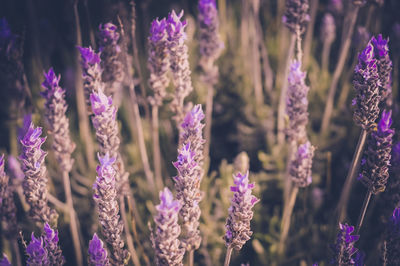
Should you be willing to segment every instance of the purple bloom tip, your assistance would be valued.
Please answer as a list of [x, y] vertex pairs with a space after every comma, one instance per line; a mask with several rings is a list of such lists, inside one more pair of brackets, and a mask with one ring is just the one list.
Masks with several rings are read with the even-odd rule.
[[184, 129], [189, 127], [193, 127], [196, 123], [200, 123], [201, 120], [205, 117], [203, 112], [202, 107], [199, 103], [198, 105], [194, 106], [192, 110], [188, 113], [184, 119], [183, 123], [181, 125]]
[[26, 253], [27, 253], [29, 257], [28, 261], [28, 265], [48, 265], [48, 256], [47, 252], [43, 246], [43, 241], [42, 237], [36, 239], [33, 232], [31, 236], [31, 241], [27, 247], [26, 249]]
[[165, 18], [164, 18], [160, 20], [158, 18], [152, 21], [150, 32], [150, 41], [154, 43], [156, 43], [162, 40], [166, 35], [165, 36], [167, 26], [167, 22]]
[[91, 47], [78, 47], [79, 50], [81, 54], [82, 63], [85, 65], [91, 65], [100, 64], [101, 60], [100, 59], [100, 55], [94, 51]]
[[177, 212], [180, 210], [181, 206], [179, 201], [178, 200], [174, 200], [172, 192], [166, 187], [165, 187], [163, 191], [160, 191], [159, 196], [160, 200], [160, 204], [156, 206], [156, 209], [160, 212], [167, 210], [174, 210], [172, 211]]
[[372, 37], [371, 41], [377, 53], [381, 58], [386, 56], [388, 53], [388, 43], [389, 39], [383, 39], [381, 34], [379, 34], [377, 38], [373, 37]]
[[44, 228], [44, 230], [46, 235], [46, 239], [47, 239], [56, 244], [57, 244], [59, 240], [58, 236], [58, 232], [57, 231], [52, 229], [48, 223], [45, 223]]
[[99, 115], [103, 113], [108, 107], [112, 105], [112, 97], [107, 97], [100, 89], [99, 92], [96, 93], [96, 92], [91, 93], [90, 98], [92, 109], [92, 110], [95, 115]]
[[365, 49], [360, 53], [358, 57], [359, 61], [359, 63], [363, 63], [366, 65], [371, 65], [371, 63], [375, 62], [374, 57], [374, 48], [370, 40], [367, 45]]
[[185, 28], [187, 23], [186, 20], [181, 21], [181, 19], [183, 16], [184, 12], [183, 10], [177, 15], [174, 10], [169, 14], [167, 21], [168, 22], [167, 31], [169, 35], [169, 36], [173, 36], [176, 34], [178, 34], [184, 31], [184, 27]]
[[45, 141], [45, 138], [40, 138], [40, 136], [42, 133], [42, 129], [41, 127], [37, 127], [35, 128], [34, 124], [31, 122], [29, 127], [24, 137], [22, 138], [21, 143], [26, 146], [28, 146], [33, 145], [39, 141], [42, 143]]
[[392, 123], [392, 119], [391, 117], [392, 111], [390, 110], [388, 111], [384, 110], [382, 114], [381, 120], [379, 121], [378, 126], [378, 131], [382, 132], [386, 132], [390, 130], [391, 130], [390, 127]]
[[104, 248], [103, 246], [103, 242], [99, 239], [96, 233], [95, 232], [92, 239], [89, 243], [89, 248], [88, 250], [90, 262], [94, 265], [105, 265], [104, 263], [108, 261], [107, 256], [107, 252]]

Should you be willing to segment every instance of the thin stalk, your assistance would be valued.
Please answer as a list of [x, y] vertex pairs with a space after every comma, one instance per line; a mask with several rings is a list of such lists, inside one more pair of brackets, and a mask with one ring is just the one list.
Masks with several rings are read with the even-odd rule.
[[[76, 96], [78, 116], [79, 130], [80, 134], [81, 142], [85, 148], [85, 153], [88, 163], [89, 168], [93, 169], [95, 164], [94, 155], [94, 150], [93, 141], [91, 137], [90, 131], [89, 120], [87, 114], [87, 108], [84, 95], [83, 87], [82, 74], [82, 70], [79, 64], [79, 53], [77, 49], [75, 50], [76, 56], [76, 75], [75, 80]], [[73, 12], [75, 21], [76, 39], [76, 46], [82, 46], [81, 31], [80, 26], [80, 22], [78, 10], [78, 0], [73, 1]]]
[[12, 239], [10, 240], [13, 252], [13, 262], [14, 262], [16, 266], [22, 266], [21, 257], [21, 256], [18, 244], [17, 239]]
[[257, 106], [261, 106], [264, 102], [264, 98], [262, 82], [261, 66], [260, 57], [259, 41], [258, 40], [256, 24], [256, 20], [258, 20], [258, 16], [259, 10], [254, 8], [253, 7], [253, 12], [250, 12], [251, 15], [249, 21], [250, 27], [247, 29], [250, 30], [251, 51], [252, 61], [251, 67], [252, 69], [253, 82], [254, 90], [255, 102]]
[[342, 40], [340, 50], [339, 59], [336, 66], [332, 80], [329, 90], [327, 99], [322, 120], [321, 134], [326, 136], [329, 125], [333, 109], [334, 99], [338, 83], [344, 67], [350, 47], [351, 41], [351, 37], [353, 34], [354, 28], [356, 21], [359, 8], [360, 7], [356, 6], [349, 11], [348, 20], [348, 27], [345, 22], [343, 27], [344, 31], [342, 36]]
[[49, 193], [50, 194], [47, 194], [48, 201], [54, 205], [57, 208], [65, 213], [68, 213], [68, 205], [63, 202], [62, 202], [56, 198], [56, 197]]
[[288, 152], [286, 163], [286, 169], [283, 177], [284, 185], [284, 196], [283, 200], [284, 206], [286, 206], [289, 200], [289, 198], [292, 186], [292, 182], [290, 176], [289, 177], [290, 164], [293, 158], [295, 149], [295, 141], [294, 143], [293, 141], [289, 143]]
[[284, 207], [283, 215], [282, 219], [281, 228], [281, 234], [279, 243], [278, 248], [278, 252], [279, 256], [283, 256], [284, 255], [285, 247], [285, 243], [289, 232], [291, 219], [292, 214], [298, 192], [298, 188], [296, 185], [292, 190], [290, 196], [289, 202]]
[[348, 174], [345, 181], [340, 198], [338, 206], [339, 220], [340, 221], [342, 221], [345, 216], [347, 203], [349, 198], [349, 196], [354, 179], [355, 174], [360, 162], [363, 150], [366, 140], [368, 133], [366, 130], [362, 129], [356, 148], [349, 170]]
[[310, 20], [308, 23], [306, 35], [304, 41], [304, 58], [303, 64], [306, 68], [308, 65], [312, 44], [314, 29], [315, 21], [318, 8], [319, 0], [311, 0], [310, 3]]
[[322, 57], [322, 72], [323, 74], [328, 73], [329, 59], [331, 48], [332, 42], [330, 41], [325, 41], [323, 42]]
[[88, 0], [84, 0], [83, 2], [85, 10], [86, 20], [86, 22], [89, 28], [89, 34], [91, 46], [94, 50], [96, 50], [96, 46], [95, 35], [93, 29], [91, 25], [91, 18], [88, 4]]
[[132, 236], [131, 236], [128, 222], [126, 213], [124, 197], [125, 196], [121, 195], [119, 197], [120, 209], [121, 217], [123, 221], [125, 234], [127, 242], [128, 249], [130, 253], [131, 256], [130, 257], [132, 261], [135, 266], [139, 266], [141, 265], [137, 254], [135, 249], [133, 245], [133, 241]]
[[285, 65], [283, 79], [281, 84], [282, 84], [279, 102], [278, 111], [277, 132], [278, 136], [277, 137], [277, 141], [279, 145], [283, 145], [285, 137], [284, 130], [285, 122], [284, 124], [285, 107], [285, 103], [288, 84], [287, 77], [288, 79], [289, 69], [290, 63], [292, 59], [296, 42], [296, 35], [292, 33], [290, 33], [290, 43], [289, 48], [287, 54]]
[[[212, 118], [213, 102], [214, 88], [212, 84], [208, 83], [207, 84], [207, 97], [206, 101], [205, 120], [205, 125], [204, 134], [206, 142], [205, 141], [204, 150], [204, 157], [206, 161], [210, 163], [210, 158], [209, 154], [210, 148], [211, 138]], [[209, 163], [205, 164], [209, 166]]]
[[358, 220], [356, 228], [356, 234], [358, 235], [364, 219], [365, 217], [366, 212], [372, 195], [372, 193], [370, 189], [369, 188], [365, 196], [363, 204], [361, 210]]
[[194, 264], [194, 250], [192, 250], [194, 249], [190, 250], [188, 260], [188, 264], [189, 266], [193, 266]]
[[69, 173], [67, 171], [63, 171], [63, 181], [64, 189], [68, 211], [70, 217], [70, 221], [69, 223], [70, 229], [72, 236], [73, 244], [76, 258], [76, 262], [79, 266], [83, 265], [83, 260], [82, 256], [80, 243], [78, 229], [76, 213], [73, 206], [73, 202], [71, 189]]
[[157, 190], [162, 190], [163, 186], [164, 188], [162, 176], [161, 161], [161, 154], [159, 138], [159, 122], [158, 107], [157, 105], [153, 105], [151, 111], [152, 109], [152, 129], [153, 151], [153, 156], [155, 176], [157, 186]]
[[231, 248], [233, 247], [228, 247], [227, 249], [226, 258], [225, 256], [224, 266], [228, 266], [230, 265], [230, 261], [233, 249]]

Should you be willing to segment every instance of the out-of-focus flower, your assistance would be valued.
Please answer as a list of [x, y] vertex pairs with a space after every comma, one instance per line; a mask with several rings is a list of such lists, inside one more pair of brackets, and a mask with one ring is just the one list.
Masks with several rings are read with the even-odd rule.
[[103, 247], [103, 243], [98, 237], [96, 233], [95, 232], [91, 241], [90, 239], [88, 251], [89, 255], [89, 259], [88, 264], [91, 266], [109, 266], [110, 264], [109, 260], [107, 256], [107, 252], [105, 248]]
[[24, 137], [20, 140], [22, 151], [20, 156], [20, 160], [22, 165], [22, 169], [25, 175], [25, 178], [23, 182], [23, 186], [25, 198], [30, 207], [29, 215], [36, 221], [51, 223], [55, 222], [57, 218], [57, 213], [48, 206], [47, 191], [47, 184], [48, 180], [47, 175], [47, 171], [44, 160], [47, 153], [40, 148], [45, 141], [47, 137], [41, 138], [40, 136], [42, 133], [42, 127], [35, 127], [33, 123], [31, 123]]
[[389, 177], [389, 168], [391, 159], [392, 139], [395, 131], [389, 127], [392, 125], [391, 111], [383, 111], [381, 120], [379, 121], [377, 129], [372, 132], [367, 142], [367, 148], [365, 152], [365, 156], [362, 162], [362, 171], [359, 178], [364, 185], [373, 193], [376, 194], [385, 190], [387, 181]]
[[354, 227], [344, 224], [339, 223], [339, 231], [335, 245], [333, 246], [334, 256], [331, 263], [338, 265], [354, 265], [355, 263], [353, 256], [357, 251], [357, 248], [354, 247], [355, 242], [359, 239], [359, 235], [350, 235], [354, 231]]
[[156, 206], [157, 213], [154, 218], [156, 228], [151, 234], [152, 245], [155, 251], [156, 263], [158, 265], [183, 265], [182, 262], [185, 251], [185, 249], [180, 246], [180, 242], [178, 238], [181, 232], [181, 229], [178, 223], [179, 210], [181, 209], [181, 204], [179, 200], [174, 200], [171, 191], [165, 187], [163, 191], [160, 191], [160, 204]]
[[352, 103], [354, 107], [354, 121], [365, 130], [370, 131], [373, 129], [375, 121], [378, 117], [379, 111], [380, 94], [379, 89], [379, 78], [377, 70], [376, 60], [374, 58], [374, 47], [370, 41], [362, 52], [358, 55], [358, 63], [355, 68], [355, 73], [353, 81], [353, 84], [356, 91], [356, 95]]
[[160, 106], [167, 93], [166, 89], [169, 83], [168, 71], [170, 66], [170, 58], [168, 48], [167, 20], [164, 18], [160, 20], [156, 19], [152, 22], [150, 31], [150, 35], [148, 39], [149, 46], [149, 50], [148, 67], [150, 71], [150, 75], [149, 82], [151, 88], [153, 92], [153, 96], [149, 98], [151, 104], [153, 105]]
[[17, 159], [14, 156], [10, 155], [8, 157], [8, 169], [7, 169], [10, 176], [14, 185], [20, 184], [23, 180], [24, 178], [24, 174], [21, 169], [21, 166]]
[[65, 99], [65, 90], [59, 86], [60, 76], [56, 76], [53, 68], [50, 68], [48, 73], [44, 73], [45, 81], [41, 84], [45, 90], [40, 94], [46, 99], [45, 110], [45, 115], [50, 133], [53, 137], [53, 142], [52, 147], [58, 162], [62, 171], [70, 172], [74, 161], [71, 157], [71, 155], [75, 148], [75, 143], [70, 139], [69, 120], [66, 115], [67, 107]]
[[309, 88], [305, 83], [305, 79], [306, 73], [301, 71], [301, 65], [299, 61], [294, 61], [291, 65], [289, 74], [288, 79], [288, 88], [286, 100], [286, 113], [289, 119], [289, 124], [286, 130], [286, 133], [290, 141], [304, 141], [307, 137], [306, 130], [306, 126], [308, 122], [308, 101], [307, 96]]
[[245, 243], [251, 238], [252, 232], [250, 226], [251, 219], [253, 218], [253, 214], [252, 207], [260, 200], [251, 194], [252, 190], [255, 186], [254, 183], [249, 184], [248, 170], [245, 174], [238, 173], [238, 174], [233, 176], [234, 178], [234, 186], [231, 186], [231, 191], [235, 193], [231, 199], [231, 205], [228, 210], [229, 213], [225, 224], [226, 232], [224, 238], [226, 246], [232, 248], [236, 250], [240, 250]]
[[305, 143], [300, 145], [297, 150], [290, 164], [289, 174], [294, 184], [299, 187], [305, 187], [311, 184], [312, 180], [312, 164], [314, 153], [315, 148], [311, 145], [309, 141]]
[[183, 14], [183, 10], [177, 15], [173, 10], [169, 15], [167, 21], [168, 45], [170, 56], [170, 65], [173, 77], [175, 88], [174, 98], [171, 103], [171, 109], [176, 114], [174, 118], [178, 126], [184, 118], [184, 98], [190, 94], [193, 89], [191, 79], [191, 73], [188, 58], [188, 48], [185, 43], [186, 37], [185, 29], [187, 20], [181, 21]]
[[295, 34], [300, 33], [300, 34], [304, 32], [307, 24], [310, 19], [310, 17], [308, 13], [309, 9], [309, 5], [308, 0], [286, 0], [286, 9], [284, 14], [282, 18], [283, 23], [288, 27], [291, 32]]
[[28, 256], [28, 258], [26, 262], [28, 266], [36, 266], [40, 265], [45, 266], [49, 266], [51, 265], [48, 257], [48, 253], [44, 246], [43, 237], [37, 238], [36, 239], [33, 232], [31, 236], [31, 241], [27, 247], [26, 248], [26, 253]]
[[4, 258], [0, 259], [0, 266], [12, 266], [8, 259], [7, 255], [3, 253], [3, 257]]
[[118, 43], [120, 36], [118, 32], [118, 27], [111, 23], [107, 23], [103, 25], [100, 23], [99, 30], [99, 48], [101, 60], [102, 76], [102, 80], [105, 84], [105, 91], [107, 95], [113, 95], [120, 92], [122, 88], [122, 83], [124, 76], [124, 72], [122, 68], [122, 64], [119, 58], [121, 51], [121, 49]]
[[44, 229], [44, 233], [45, 233], [43, 237], [44, 242], [44, 246], [47, 251], [48, 255], [48, 258], [51, 265], [61, 265], [65, 264], [65, 260], [62, 254], [62, 252], [60, 248], [58, 243], [59, 241], [58, 235], [58, 231], [56, 229], [52, 229], [47, 222], [46, 224], [45, 222]]
[[94, 192], [93, 198], [96, 203], [98, 211], [99, 219], [102, 229], [103, 234], [106, 238], [106, 242], [112, 246], [113, 250], [111, 254], [112, 262], [119, 265], [123, 265], [125, 261], [129, 256], [129, 254], [124, 248], [124, 242], [122, 238], [123, 224], [119, 215], [119, 207], [117, 199], [117, 192], [115, 176], [116, 172], [113, 165], [116, 159], [112, 157], [110, 158], [107, 152], [103, 157], [99, 155], [98, 158], [100, 163], [97, 167], [97, 177], [93, 186]]
[[333, 16], [329, 13], [326, 13], [323, 18], [322, 21], [320, 36], [322, 41], [324, 42], [331, 43], [335, 40], [336, 36], [336, 29], [335, 20]]

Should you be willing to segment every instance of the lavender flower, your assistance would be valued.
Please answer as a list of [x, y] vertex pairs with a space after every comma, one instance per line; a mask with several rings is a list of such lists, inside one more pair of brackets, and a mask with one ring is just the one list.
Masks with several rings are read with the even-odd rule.
[[335, 40], [336, 34], [336, 29], [335, 20], [333, 16], [329, 13], [326, 13], [323, 18], [322, 21], [320, 36], [320, 37], [322, 41], [327, 43], [331, 43]]
[[379, 78], [377, 70], [376, 60], [374, 58], [374, 48], [370, 41], [362, 52], [358, 55], [358, 63], [355, 69], [355, 75], [353, 80], [353, 84], [356, 91], [356, 95], [352, 103], [354, 107], [354, 121], [365, 130], [371, 131], [374, 126], [374, 123], [379, 114], [379, 109], [378, 105], [380, 101], [379, 84]]
[[153, 249], [155, 250], [156, 262], [157, 265], [183, 265], [182, 262], [185, 251], [185, 249], [180, 247], [180, 242], [178, 238], [181, 232], [181, 229], [178, 223], [178, 215], [181, 208], [180, 201], [174, 200], [171, 192], [166, 186], [163, 191], [160, 191], [160, 204], [156, 206], [157, 213], [154, 218], [155, 226], [155, 233], [152, 232], [151, 237]]
[[300, 34], [304, 32], [307, 24], [310, 19], [310, 17], [308, 13], [309, 7], [308, 0], [286, 0], [286, 9], [283, 17], [282, 18], [283, 23], [284, 23], [292, 33], [296, 34]]
[[311, 145], [309, 141], [299, 146], [295, 155], [293, 159], [290, 163], [289, 175], [290, 175], [294, 184], [299, 187], [305, 187], [311, 184], [312, 180], [312, 161], [314, 154], [315, 148]]
[[17, 159], [14, 156], [10, 155], [8, 157], [8, 172], [12, 180], [13, 185], [18, 186], [22, 182], [24, 178], [24, 174], [21, 169], [21, 166]]
[[107, 252], [104, 248], [103, 246], [103, 242], [99, 239], [96, 233], [95, 232], [92, 239], [89, 243], [89, 247], [88, 251], [89, 255], [89, 259], [88, 264], [91, 266], [109, 266], [110, 264], [109, 260], [107, 256]]
[[42, 128], [40, 127], [35, 128], [34, 124], [32, 122], [24, 137], [20, 140], [21, 144], [22, 152], [20, 156], [23, 171], [25, 175], [25, 178], [23, 182], [24, 195], [27, 202], [30, 206], [30, 215], [36, 222], [55, 222], [57, 218], [57, 213], [48, 206], [47, 192], [47, 188], [46, 188], [48, 180], [47, 175], [47, 171], [44, 160], [47, 153], [42, 150], [41, 147], [47, 137], [41, 138], [40, 136], [42, 133]]
[[27, 247], [26, 248], [26, 252], [28, 256], [28, 258], [26, 262], [28, 266], [35, 266], [40, 265], [47, 266], [51, 265], [48, 256], [48, 252], [44, 247], [43, 237], [37, 238], [36, 239], [33, 233], [32, 233], [31, 237], [31, 241]]
[[390, 108], [392, 104], [392, 93], [391, 82], [392, 62], [389, 57], [389, 50], [388, 45], [389, 39], [383, 39], [380, 33], [377, 38], [372, 37], [371, 41], [374, 47], [374, 51], [379, 77], [379, 82], [380, 82], [379, 86], [381, 97], [381, 101], [384, 102], [384, 106]]
[[387, 181], [389, 177], [389, 169], [391, 157], [392, 138], [394, 134], [394, 130], [390, 128], [392, 122], [391, 115], [391, 111], [383, 111], [381, 120], [379, 121], [377, 129], [373, 131], [367, 142], [367, 149], [365, 152], [365, 156], [362, 161], [362, 172], [359, 177], [362, 183], [370, 189], [373, 194], [376, 194], [385, 190]]
[[118, 43], [120, 37], [117, 26], [111, 23], [107, 23], [103, 25], [101, 23], [99, 29], [99, 48], [101, 60], [101, 67], [103, 70], [102, 76], [102, 80], [105, 84], [106, 94], [109, 95], [113, 95], [121, 90], [122, 86], [123, 74], [122, 64], [119, 59], [121, 49]]
[[4, 258], [0, 259], [0, 266], [12, 266], [8, 259], [7, 255], [3, 253], [3, 257]]
[[190, 94], [193, 89], [190, 75], [191, 75], [188, 58], [188, 48], [185, 42], [186, 38], [186, 34], [184, 31], [187, 23], [185, 20], [181, 21], [183, 14], [183, 10], [177, 15], [174, 10], [169, 14], [167, 22], [168, 44], [170, 55], [170, 66], [172, 71], [175, 87], [175, 92], [173, 100], [171, 104], [172, 111], [176, 114], [174, 118], [178, 125], [180, 124], [184, 116], [184, 98]]
[[340, 230], [337, 236], [337, 240], [334, 246], [333, 245], [334, 256], [331, 263], [338, 265], [355, 265], [355, 260], [354, 262], [353, 256], [358, 250], [354, 247], [354, 243], [359, 239], [359, 235], [350, 235], [354, 231], [354, 227], [344, 224], [339, 223], [339, 228]]
[[47, 73], [44, 73], [45, 81], [41, 84], [45, 90], [40, 94], [46, 99], [45, 110], [45, 115], [50, 133], [53, 137], [53, 142], [52, 147], [61, 170], [66, 172], [70, 172], [74, 161], [71, 157], [71, 155], [75, 148], [75, 143], [70, 139], [69, 124], [69, 120], [66, 115], [67, 107], [65, 99], [65, 90], [59, 86], [60, 76], [59, 74], [58, 78], [51, 67]]
[[115, 181], [116, 172], [114, 168], [115, 158], [106, 153], [103, 157], [99, 155], [98, 156], [100, 163], [96, 170], [97, 172], [97, 176], [96, 181], [93, 186], [94, 192], [93, 198], [97, 206], [99, 217], [99, 221], [103, 230], [103, 234], [106, 238], [106, 240], [113, 248], [112, 259], [114, 264], [123, 265], [125, 260], [129, 257], [129, 253], [124, 248], [124, 243], [122, 237], [123, 225], [119, 215], [119, 207], [117, 199], [116, 179]]
[[252, 190], [254, 187], [254, 183], [249, 184], [248, 171], [244, 175], [239, 173], [235, 176], [234, 174], [234, 186], [231, 186], [231, 191], [235, 193], [231, 199], [231, 205], [228, 210], [229, 214], [225, 224], [226, 232], [224, 238], [226, 246], [232, 248], [236, 250], [240, 250], [245, 243], [251, 238], [252, 232], [250, 228], [250, 222], [253, 216], [252, 208], [259, 200], [255, 196], [251, 195]]
[[390, 218], [388, 229], [386, 235], [386, 253], [384, 258], [385, 264], [383, 265], [400, 265], [400, 207], [397, 207], [393, 212], [391, 219]]
[[13, 192], [9, 184], [9, 176], [5, 173], [4, 168], [5, 163], [3, 154], [0, 158], [0, 217], [3, 222], [3, 232], [5, 236], [9, 239], [15, 238], [18, 232], [16, 213], [17, 213], [17, 209], [13, 197]]
[[106, 96], [101, 89], [98, 93], [94, 92], [90, 95], [92, 110], [94, 114], [92, 117], [92, 122], [96, 132], [96, 136], [97, 140], [100, 145], [100, 156], [104, 156], [108, 153], [110, 157], [116, 159], [114, 166], [117, 171], [116, 178], [118, 191], [123, 188], [125, 194], [127, 191], [126, 187], [129, 186], [128, 181], [128, 177], [125, 173], [123, 161], [119, 152], [120, 142], [118, 125], [116, 119], [117, 108], [113, 104], [112, 98]]
[[214, 62], [219, 56], [223, 47], [223, 44], [220, 37], [218, 32], [219, 28], [218, 12], [216, 6], [215, 0], [199, 0], [198, 7], [199, 13], [198, 17], [199, 23], [200, 39], [199, 46], [201, 58], [200, 59], [200, 64], [205, 72], [206, 72], [210, 83], [215, 84], [218, 73], [218, 69], [212, 66]]
[[59, 239], [58, 236], [58, 231], [54, 229], [51, 228], [48, 223], [45, 223], [44, 228], [44, 232], [45, 234], [43, 238], [44, 242], [44, 246], [48, 254], [48, 258], [51, 265], [61, 265], [65, 264], [65, 260], [62, 254], [62, 252], [58, 244]]
[[81, 64], [83, 71], [84, 86], [85, 98], [87, 105], [88, 112], [90, 113], [91, 109], [90, 100], [90, 93], [95, 92], [104, 91], [104, 84], [102, 81], [102, 72], [100, 54], [95, 52], [91, 47], [86, 48], [84, 47], [78, 47], [80, 51], [81, 55]]
[[183, 241], [187, 250], [191, 250], [199, 248], [201, 241], [199, 226], [199, 220], [201, 213], [199, 203], [202, 198], [202, 193], [200, 190], [200, 184], [203, 174], [202, 166], [204, 158], [203, 155], [204, 140], [202, 136], [202, 130], [204, 126], [201, 122], [204, 116], [201, 105], [196, 105], [186, 116], [181, 126], [181, 133], [179, 142], [181, 147], [178, 151], [178, 160], [173, 164], [178, 171], [178, 175], [174, 178], [175, 184], [175, 188], [177, 192], [177, 198], [181, 203], [182, 207], [180, 213], [183, 220]]
[[168, 36], [166, 28], [167, 28], [167, 23], [165, 18], [161, 20], [156, 19], [152, 22], [150, 31], [150, 35], [148, 39], [149, 46], [149, 50], [148, 67], [150, 71], [149, 85], [153, 92], [153, 96], [149, 98], [152, 105], [161, 106], [162, 102], [166, 95], [166, 89], [169, 83], [168, 71], [170, 66], [170, 60], [168, 48], [168, 42], [167, 40]]
[[306, 73], [301, 71], [301, 65], [299, 61], [294, 61], [291, 65], [289, 74], [288, 79], [288, 88], [286, 102], [286, 113], [289, 119], [289, 124], [286, 133], [288, 137], [291, 142], [303, 141], [307, 138], [306, 135], [306, 126], [308, 122], [308, 111], [307, 113], [308, 105], [307, 95], [310, 88], [305, 84], [305, 79]]

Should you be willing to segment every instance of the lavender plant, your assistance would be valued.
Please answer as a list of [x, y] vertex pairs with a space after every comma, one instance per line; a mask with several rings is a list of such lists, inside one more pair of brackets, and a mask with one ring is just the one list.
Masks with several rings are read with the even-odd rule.
[[226, 247], [228, 247], [224, 265], [229, 265], [232, 249], [239, 251], [247, 241], [251, 238], [252, 232], [250, 226], [250, 222], [253, 217], [252, 207], [260, 200], [251, 194], [251, 192], [255, 185], [254, 183], [249, 183], [249, 173], [247, 172], [244, 174], [239, 173], [234, 176], [234, 186], [231, 186], [231, 191], [235, 193], [231, 199], [231, 204], [225, 226], [226, 230], [226, 233], [224, 237]]
[[48, 201], [47, 194], [48, 192], [46, 187], [48, 182], [47, 171], [44, 160], [47, 154], [41, 148], [47, 137], [41, 138], [40, 136], [42, 133], [42, 127], [35, 127], [33, 123], [31, 123], [24, 137], [20, 140], [22, 152], [21, 151], [20, 159], [25, 177], [23, 184], [25, 198], [30, 207], [29, 213], [34, 221], [39, 222], [55, 224], [58, 216], [55, 210], [51, 209], [48, 205]]
[[97, 176], [96, 181], [93, 186], [94, 192], [93, 198], [96, 203], [99, 217], [99, 221], [101, 225], [103, 234], [106, 238], [106, 242], [112, 247], [113, 251], [111, 254], [111, 260], [114, 265], [124, 265], [125, 261], [127, 261], [129, 257], [129, 253], [124, 248], [124, 242], [122, 238], [123, 224], [119, 215], [119, 208], [117, 198], [117, 186], [115, 177], [117, 173], [114, 168], [114, 164], [117, 158], [112, 157], [111, 158], [107, 152], [104, 156], [98, 155], [98, 158], [100, 163], [97, 168]]
[[[118, 32], [118, 27], [111, 23], [107, 23], [105, 25], [100, 24], [99, 29], [99, 48], [101, 61], [102, 75], [102, 80], [105, 84], [104, 88], [107, 95], [113, 96], [114, 102], [117, 102], [118, 97], [119, 97], [121, 97], [122, 83], [124, 76], [124, 72], [122, 68], [122, 64], [119, 59], [121, 53], [121, 49], [118, 43], [120, 36]], [[119, 95], [117, 98], [115, 96]]]
[[61, 265], [65, 264], [65, 260], [62, 254], [62, 252], [60, 248], [58, 243], [59, 239], [58, 236], [58, 232], [56, 229], [52, 229], [47, 222], [44, 226], [44, 231], [45, 233], [43, 237], [44, 245], [45, 248], [48, 254], [48, 258], [50, 265]]
[[179, 200], [174, 200], [173, 196], [170, 190], [165, 187], [163, 191], [160, 191], [160, 204], [156, 206], [157, 213], [154, 217], [154, 220], [156, 228], [151, 234], [152, 245], [155, 252], [155, 260], [157, 265], [183, 265], [182, 261], [185, 251], [178, 238], [181, 232], [181, 229], [178, 223], [179, 212], [181, 208], [181, 204]]
[[286, 8], [283, 18], [282, 16], [282, 20], [285, 25], [292, 33], [296, 34], [300, 34], [304, 32], [306, 28], [307, 22], [308, 22], [310, 18], [308, 13], [309, 7], [309, 5], [308, 0], [286, 0]]
[[38, 238], [35, 237], [33, 232], [31, 236], [31, 241], [27, 247], [26, 248], [26, 253], [28, 256], [26, 263], [29, 266], [35, 266], [39, 265], [48, 266], [52, 265], [49, 260], [48, 253], [44, 246], [44, 242], [42, 237]]
[[88, 253], [89, 253], [88, 264], [91, 266], [107, 266], [111, 265], [109, 261], [106, 249], [103, 247], [103, 243], [98, 237], [96, 233], [95, 232], [91, 241], [90, 239]]
[[354, 246], [355, 242], [359, 239], [359, 235], [351, 235], [355, 227], [344, 224], [339, 223], [339, 231], [335, 245], [332, 247], [334, 255], [331, 261], [333, 264], [340, 265], [355, 265], [355, 261], [353, 257], [356, 254], [357, 250]]
[[295, 155], [293, 159], [290, 164], [289, 174], [292, 179], [292, 182], [298, 187], [305, 187], [311, 184], [312, 180], [312, 162], [315, 148], [311, 145], [309, 141], [299, 146]]
[[175, 115], [174, 119], [177, 125], [180, 125], [184, 117], [185, 112], [184, 105], [184, 100], [193, 90], [191, 79], [191, 73], [188, 58], [188, 48], [185, 43], [186, 37], [185, 28], [187, 23], [186, 20], [180, 21], [183, 16], [183, 10], [177, 15], [174, 10], [169, 15], [167, 21], [168, 45], [170, 56], [170, 65], [173, 76], [175, 91], [173, 99], [171, 103], [171, 108]]

